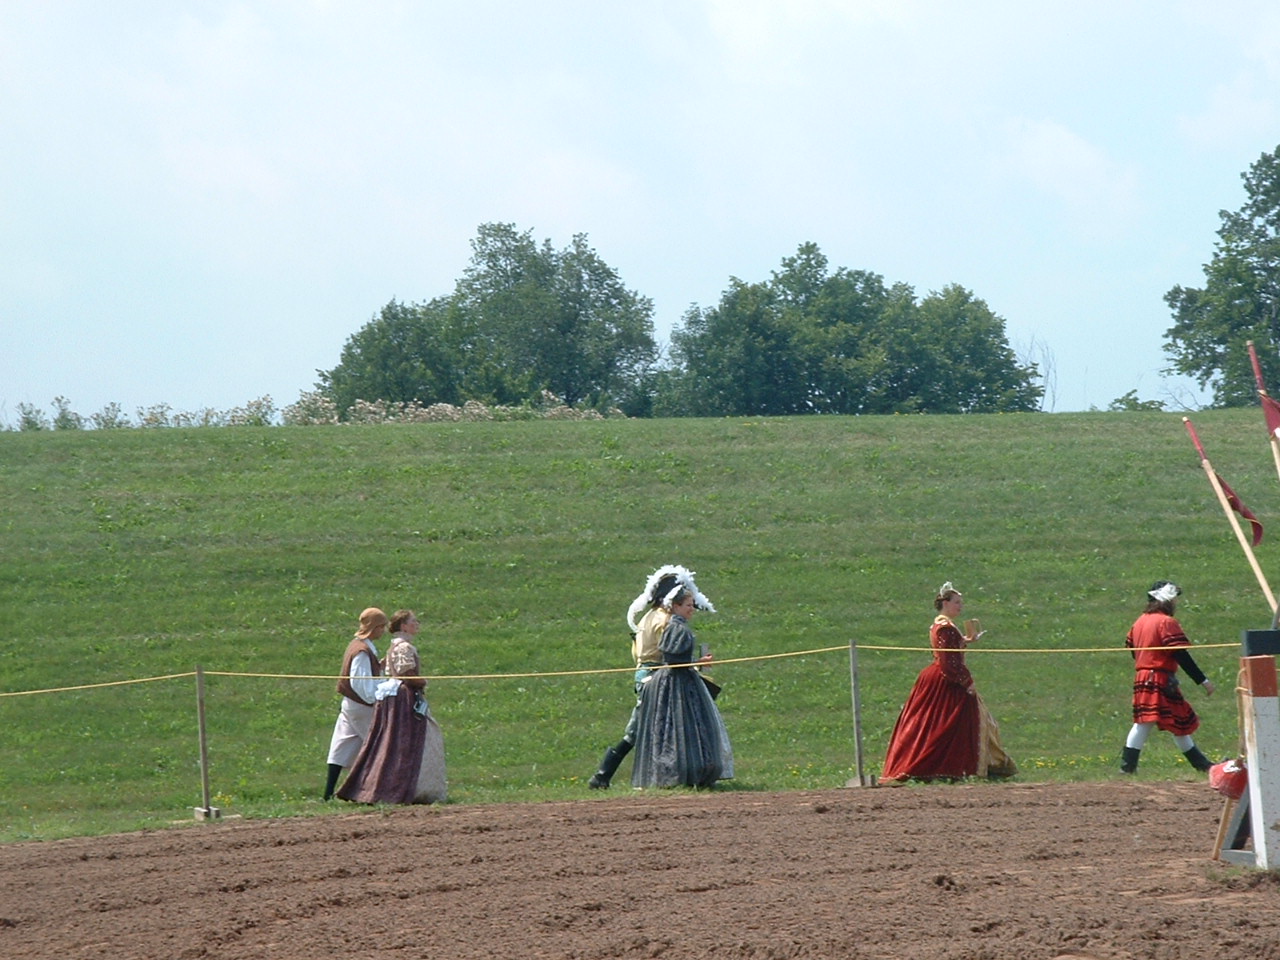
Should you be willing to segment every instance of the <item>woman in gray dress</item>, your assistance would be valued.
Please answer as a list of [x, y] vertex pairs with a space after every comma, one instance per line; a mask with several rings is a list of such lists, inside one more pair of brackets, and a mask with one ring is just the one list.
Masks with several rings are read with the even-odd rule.
[[[733, 778], [733, 758], [727, 730], [707, 686], [696, 667], [686, 665], [694, 663], [695, 637], [688, 625], [696, 605], [693, 593], [679, 586], [663, 601], [672, 614], [658, 646], [664, 664], [644, 686], [639, 711], [632, 785], [636, 787], [668, 787], [680, 785], [709, 788], [718, 780]], [[698, 662], [710, 662], [711, 656], [706, 653]]]

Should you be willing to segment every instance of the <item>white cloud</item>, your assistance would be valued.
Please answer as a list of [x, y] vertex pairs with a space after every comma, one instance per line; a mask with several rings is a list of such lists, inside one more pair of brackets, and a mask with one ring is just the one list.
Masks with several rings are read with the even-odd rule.
[[1276, 130], [1280, 119], [1280, 100], [1273, 92], [1276, 88], [1274, 80], [1266, 92], [1260, 90], [1254, 78], [1241, 74], [1213, 88], [1203, 109], [1196, 113], [1177, 117], [1178, 130], [1185, 140], [1201, 149], [1219, 150], [1236, 146], [1252, 146], [1268, 137], [1277, 138]]
[[1179, 105], [1176, 128], [1185, 140], [1200, 150], [1233, 153], [1255, 149], [1261, 142], [1270, 149], [1280, 137], [1276, 131], [1280, 124], [1280, 8], [1268, 0], [1237, 0], [1228, 7], [1196, 3], [1184, 4], [1181, 10], [1189, 28], [1198, 32], [1198, 55], [1215, 65], [1208, 74], [1209, 81], [1194, 99]]
[[[813, 72], [823, 73], [829, 64], [827, 46], [835, 38], [868, 37], [874, 30], [891, 28], [896, 31], [915, 22], [922, 6], [918, 0], [791, 0], [782, 4], [770, 0], [706, 0], [707, 19], [718, 48], [715, 52], [727, 74], [736, 81], [760, 87], [800, 87]], [[849, 42], [846, 50], [851, 60], [844, 66], [852, 67], [858, 44]]]
[[814, 27], [821, 27], [913, 22], [920, 17], [922, 4], [917, 0], [790, 0], [786, 4], [769, 0], [706, 0], [708, 19], [716, 34], [730, 47], [743, 53], [759, 52], [770, 47], [789, 44], [798, 34], [810, 34]]
[[1140, 207], [1140, 177], [1137, 169], [1111, 158], [1105, 150], [1055, 121], [1018, 119], [1007, 123], [1001, 164], [1013, 176], [1019, 178], [1056, 202], [1064, 219], [1083, 235], [1098, 236], [1124, 232]]

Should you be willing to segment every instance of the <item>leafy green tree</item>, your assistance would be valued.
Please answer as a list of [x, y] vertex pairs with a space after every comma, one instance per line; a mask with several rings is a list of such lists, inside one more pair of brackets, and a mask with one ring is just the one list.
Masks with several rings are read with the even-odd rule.
[[1238, 211], [1221, 211], [1214, 256], [1204, 267], [1205, 285], [1201, 288], [1173, 287], [1164, 297], [1173, 312], [1174, 325], [1165, 332], [1165, 349], [1177, 371], [1194, 377], [1202, 388], [1212, 386], [1214, 406], [1238, 406], [1256, 402], [1256, 386], [1245, 343], [1254, 340], [1268, 386], [1280, 384], [1280, 146], [1273, 153], [1264, 153], [1243, 175], [1247, 201]]
[[681, 372], [683, 404], [685, 415], [780, 415], [807, 412], [803, 360], [796, 348], [796, 333], [770, 284], [747, 284], [733, 278], [717, 306], [705, 309], [693, 307], [684, 315], [683, 326], [672, 331], [672, 356]]
[[493, 399], [506, 403], [536, 394], [545, 365], [541, 360], [541, 345], [550, 338], [556, 306], [553, 297], [555, 277], [554, 252], [547, 241], [540, 249], [529, 232], [519, 233], [511, 224], [482, 224], [472, 242], [472, 258], [449, 301], [466, 332], [457, 345], [464, 350], [468, 364], [478, 356], [485, 365], [495, 361], [498, 366], [521, 372], [528, 378], [516, 395]]
[[439, 298], [423, 304], [404, 304], [393, 300], [344, 344], [339, 364], [331, 371], [319, 371], [321, 392], [335, 403], [341, 416], [358, 400], [460, 404], [467, 399], [506, 403], [523, 396], [527, 384], [518, 384], [519, 377], [502, 375], [492, 358], [493, 346], [470, 329], [467, 319], [451, 298]]
[[829, 275], [826, 258], [813, 243], [804, 243], [795, 256], [782, 259], [782, 270], [773, 272], [772, 285], [790, 319], [789, 326], [797, 331], [796, 346], [802, 359], [806, 411], [824, 413], [861, 413], [885, 360], [875, 331], [898, 292], [887, 290], [882, 278], [870, 272], [841, 269]]
[[563, 252], [535, 242], [530, 231], [520, 232], [512, 224], [482, 224], [472, 244], [473, 257], [451, 295], [418, 305], [392, 303], [348, 340], [336, 368], [319, 372], [319, 388], [344, 414], [356, 400], [460, 404], [469, 400], [501, 405], [535, 402], [548, 392], [567, 404], [606, 407], [620, 402], [646, 404], [641, 384], [656, 360], [651, 301], [629, 290], [579, 234]]
[[920, 404], [918, 409], [930, 412], [969, 413], [1036, 410], [1043, 389], [1034, 382], [1035, 368], [1020, 366], [1006, 339], [1004, 321], [991, 311], [987, 304], [962, 286], [951, 284], [921, 300], [916, 315], [916, 322], [907, 342], [912, 345], [909, 354], [899, 355], [896, 366], [906, 372], [905, 382], [911, 385], [908, 402]]
[[911, 289], [901, 284], [888, 289], [880, 276], [864, 271], [840, 270], [826, 279], [821, 295], [810, 303], [800, 323], [806, 358], [811, 409], [815, 412], [850, 414], [880, 412], [890, 405], [885, 396], [891, 389], [892, 379], [888, 365], [892, 340], [885, 331], [897, 325], [899, 315], [915, 310]]
[[568, 248], [557, 252], [547, 240], [538, 246], [529, 231], [521, 233], [511, 224], [482, 224], [473, 243], [473, 258], [454, 295], [458, 305], [472, 320], [475, 327], [514, 368], [529, 372], [534, 391], [549, 391], [567, 404], [601, 406], [616, 402], [655, 361], [651, 300], [626, 289], [616, 272], [595, 253], [582, 233], [574, 236]]
[[672, 369], [661, 385], [667, 393], [654, 403], [656, 411], [702, 415], [796, 414], [801, 413], [980, 412], [1036, 409], [1042, 392], [1034, 365], [1020, 366], [1006, 339], [1003, 320], [970, 292], [955, 284], [917, 303], [913, 290], [903, 283], [889, 287], [877, 274], [841, 268], [832, 273], [816, 244], [806, 243], [766, 283], [748, 284], [734, 277], [716, 308], [692, 308], [672, 335]]

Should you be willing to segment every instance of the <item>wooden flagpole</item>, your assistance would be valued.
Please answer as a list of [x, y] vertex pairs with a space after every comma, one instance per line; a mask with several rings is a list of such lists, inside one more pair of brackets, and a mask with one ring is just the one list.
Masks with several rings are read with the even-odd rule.
[[[1259, 394], [1262, 399], [1264, 406], [1269, 398], [1265, 385], [1259, 361], [1257, 357], [1254, 341], [1248, 340], [1247, 346]], [[1277, 471], [1278, 478], [1280, 476], [1280, 440], [1272, 430], [1268, 429], [1269, 441]]]
[[1240, 545], [1246, 555], [1265, 597], [1274, 616], [1278, 613], [1276, 601], [1249, 542], [1245, 535], [1216, 474], [1188, 417], [1183, 417], [1183, 421], [1200, 456], [1202, 466], [1225, 512]]

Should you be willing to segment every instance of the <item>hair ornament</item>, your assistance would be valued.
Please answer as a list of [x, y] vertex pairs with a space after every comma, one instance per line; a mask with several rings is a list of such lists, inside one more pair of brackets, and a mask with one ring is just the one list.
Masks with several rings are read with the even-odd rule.
[[693, 595], [696, 608], [711, 613], [716, 613], [715, 608], [709, 599], [699, 591], [696, 585], [694, 572], [680, 565], [664, 565], [653, 572], [646, 582], [644, 591], [635, 598], [628, 609], [627, 620], [630, 631], [635, 632], [638, 628], [638, 621], [646, 609], [655, 605], [667, 606], [666, 599], [672, 592], [673, 587], [686, 589]]

